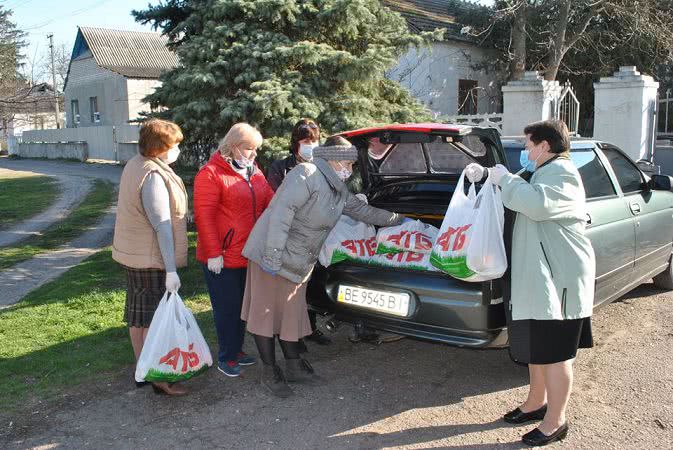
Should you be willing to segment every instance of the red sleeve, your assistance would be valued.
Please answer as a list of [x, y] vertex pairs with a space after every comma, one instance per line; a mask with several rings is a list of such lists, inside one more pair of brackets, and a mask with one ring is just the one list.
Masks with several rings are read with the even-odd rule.
[[219, 256], [222, 252], [221, 242], [219, 242], [217, 221], [216, 220], [218, 208], [220, 201], [221, 182], [213, 172], [207, 168], [203, 168], [197, 175], [194, 184], [194, 214], [198, 237], [198, 242], [203, 253], [208, 258], [213, 258]]

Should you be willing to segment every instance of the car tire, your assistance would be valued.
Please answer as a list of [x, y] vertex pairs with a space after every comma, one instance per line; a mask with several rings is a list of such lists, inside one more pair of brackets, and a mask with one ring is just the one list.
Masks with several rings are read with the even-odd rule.
[[669, 258], [669, 264], [666, 270], [661, 273], [653, 278], [654, 285], [659, 288], [669, 290], [673, 290], [673, 266]]

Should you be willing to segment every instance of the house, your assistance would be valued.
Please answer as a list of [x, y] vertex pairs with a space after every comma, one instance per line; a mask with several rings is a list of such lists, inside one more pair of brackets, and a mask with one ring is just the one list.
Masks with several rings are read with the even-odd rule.
[[481, 68], [484, 64], [495, 59], [495, 51], [481, 47], [470, 37], [462, 33], [462, 28], [451, 14], [451, 8], [455, 8], [455, 3], [448, 0], [382, 0], [385, 5], [403, 16], [412, 32], [432, 31], [438, 28], [446, 31], [444, 41], [433, 44], [431, 49], [410, 49], [400, 60], [399, 64], [387, 74], [388, 78], [398, 81], [409, 89], [411, 93], [437, 115], [463, 115], [500, 112], [501, 108], [500, 74]]
[[150, 106], [142, 100], [160, 84], [159, 77], [162, 73], [175, 67], [178, 63], [177, 55], [166, 48], [167, 38], [158, 33], [148, 32], [125, 31], [90, 27], [79, 27], [69, 67], [64, 90], [67, 127], [115, 126], [124, 125], [141, 117], [140, 113], [150, 111]]
[[[56, 98], [53, 86], [47, 83], [43, 83], [32, 85], [26, 84], [20, 84], [13, 96], [6, 99], [7, 106], [0, 107], [0, 141], [3, 150], [16, 137], [21, 136], [25, 131], [57, 128], [55, 109], [55, 102]], [[63, 97], [58, 95], [60, 123], [63, 123]]]

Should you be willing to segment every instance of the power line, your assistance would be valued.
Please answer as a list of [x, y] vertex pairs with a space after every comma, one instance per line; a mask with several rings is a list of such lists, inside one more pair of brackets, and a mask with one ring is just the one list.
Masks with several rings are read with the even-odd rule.
[[38, 23], [28, 27], [23, 28], [23, 31], [27, 31], [39, 29], [44, 27], [56, 21], [61, 20], [65, 18], [74, 16], [90, 11], [103, 5], [112, 0], [100, 0], [100, 1], [89, 7], [82, 8], [74, 10], [59, 17], [49, 19], [43, 22]]

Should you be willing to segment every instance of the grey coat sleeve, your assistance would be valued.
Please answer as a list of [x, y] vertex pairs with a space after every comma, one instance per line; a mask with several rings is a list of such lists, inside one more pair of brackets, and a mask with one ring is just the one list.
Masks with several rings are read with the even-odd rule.
[[165, 184], [161, 176], [155, 173], [150, 173], [146, 178], [142, 187], [142, 204], [149, 221], [154, 229], [158, 240], [159, 246], [166, 272], [175, 272], [176, 268], [174, 246], [170, 208], [170, 203], [169, 194]]
[[310, 198], [310, 192], [307, 179], [308, 175], [307, 169], [301, 165], [296, 167], [287, 174], [280, 189], [276, 193], [270, 212], [267, 238], [262, 258], [263, 267], [275, 271], [280, 270], [282, 263], [282, 252], [285, 247], [288, 238], [288, 234], [297, 210], [303, 206]]
[[370, 206], [349, 192], [343, 211], [344, 214], [356, 220], [369, 224], [380, 226], [392, 226], [401, 224], [404, 218], [404, 216], [400, 214], [377, 208]]

